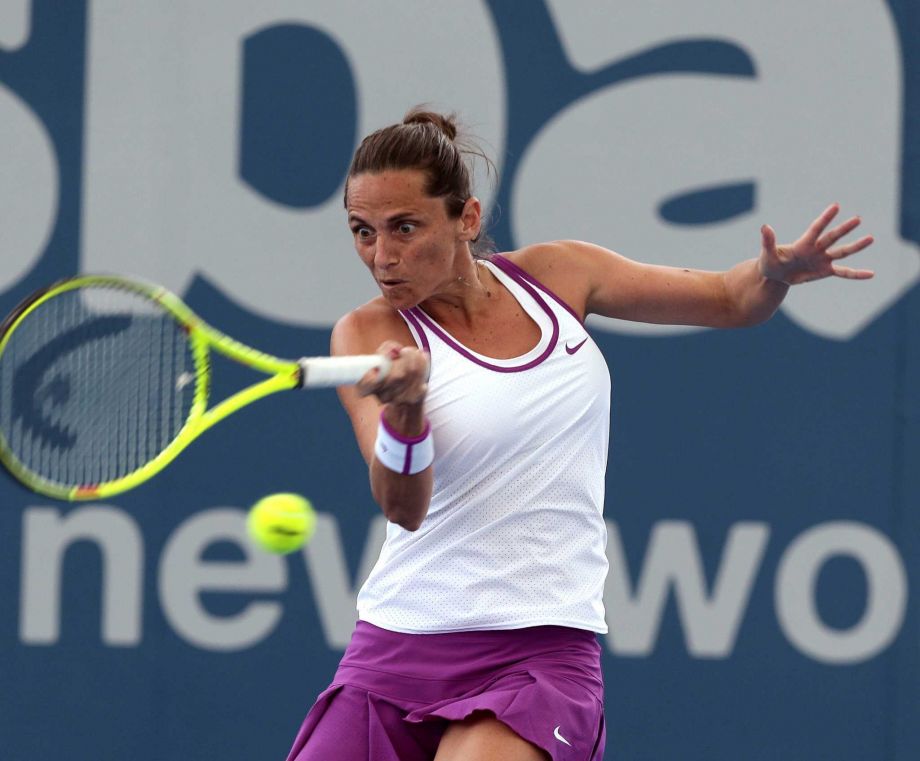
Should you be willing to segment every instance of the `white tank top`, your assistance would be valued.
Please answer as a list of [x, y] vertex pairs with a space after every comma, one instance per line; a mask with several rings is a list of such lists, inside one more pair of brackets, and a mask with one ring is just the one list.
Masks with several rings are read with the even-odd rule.
[[418, 345], [431, 353], [431, 372], [426, 407], [435, 443], [434, 489], [427, 517], [415, 533], [390, 522], [381, 555], [358, 596], [359, 618], [382, 628], [409, 633], [522, 628], [541, 625], [559, 625], [606, 633], [602, 596], [607, 567], [603, 506], [610, 417], [610, 379], [606, 361], [576, 315], [555, 295], [507, 259], [497, 255], [486, 265], [539, 326], [542, 336], [532, 351], [512, 359], [490, 359], [459, 344], [418, 307], [402, 313]]

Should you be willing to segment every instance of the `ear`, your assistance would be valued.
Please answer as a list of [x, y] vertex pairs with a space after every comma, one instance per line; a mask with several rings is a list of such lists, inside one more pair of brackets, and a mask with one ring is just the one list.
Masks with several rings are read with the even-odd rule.
[[466, 202], [460, 216], [457, 221], [460, 240], [467, 241], [474, 241], [479, 235], [482, 222], [482, 210], [480, 200], [472, 195]]

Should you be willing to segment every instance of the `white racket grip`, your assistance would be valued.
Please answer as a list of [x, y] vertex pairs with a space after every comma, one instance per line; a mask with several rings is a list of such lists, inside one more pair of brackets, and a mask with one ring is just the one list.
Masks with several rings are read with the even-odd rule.
[[381, 377], [385, 377], [389, 371], [392, 361], [384, 355], [367, 355], [324, 357], [305, 357], [298, 360], [302, 374], [302, 388], [332, 387], [336, 386], [356, 383], [371, 369], [380, 368]]

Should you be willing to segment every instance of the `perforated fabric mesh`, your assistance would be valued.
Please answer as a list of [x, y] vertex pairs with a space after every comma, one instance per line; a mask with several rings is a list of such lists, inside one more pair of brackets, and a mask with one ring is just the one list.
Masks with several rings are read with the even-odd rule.
[[[396, 631], [419, 632], [514, 628], [553, 624], [604, 632], [603, 586], [607, 568], [603, 508], [610, 412], [610, 378], [605, 359], [577, 319], [545, 293], [539, 294], [553, 317], [519, 284], [489, 265], [541, 328], [543, 339], [526, 355], [510, 360], [491, 360], [469, 351], [474, 359], [465, 356], [421, 322], [431, 349], [432, 372], [426, 404], [435, 440], [434, 492], [427, 518], [415, 533], [391, 524], [378, 562], [358, 597], [359, 616], [370, 623]], [[553, 319], [558, 325], [558, 339], [552, 343]]]

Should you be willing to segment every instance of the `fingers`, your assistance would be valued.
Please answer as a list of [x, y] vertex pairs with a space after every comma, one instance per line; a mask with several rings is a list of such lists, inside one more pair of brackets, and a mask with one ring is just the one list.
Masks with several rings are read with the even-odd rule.
[[829, 258], [833, 260], [838, 260], [858, 252], [868, 247], [874, 242], [874, 236], [868, 235], [852, 243], [825, 252]]
[[391, 361], [389, 371], [382, 378], [379, 369], [370, 370], [355, 387], [361, 396], [376, 396], [382, 403], [415, 404], [423, 401], [427, 392], [427, 383], [429, 371], [429, 359], [427, 353], [414, 347], [404, 347], [395, 342], [387, 341], [378, 348], [377, 353], [388, 357]]
[[[833, 260], [837, 260], [853, 254], [866, 248], [874, 242], [874, 238], [870, 234], [852, 243], [827, 252], [827, 256]], [[874, 274], [873, 270], [859, 269], [832, 264], [832, 271], [835, 276], [847, 279], [863, 280], [872, 278]]]
[[835, 276], [847, 279], [862, 280], [871, 279], [874, 275], [874, 271], [863, 269], [855, 269], [853, 268], [840, 266], [836, 264], [832, 266], [833, 272]]
[[[357, 389], [361, 396], [367, 396], [373, 393], [373, 388], [390, 372], [382, 373], [383, 367], [377, 367], [368, 371], [356, 385]], [[387, 357], [390, 361], [388, 368], [392, 365], [392, 361], [398, 358], [402, 347], [400, 344], [394, 341], [386, 341], [378, 347], [375, 353], [382, 356]]]
[[835, 262], [865, 249], [875, 241], [872, 235], [864, 236], [854, 242], [843, 245], [835, 245], [860, 225], [862, 220], [857, 216], [852, 217], [830, 230], [826, 228], [841, 210], [839, 204], [835, 203], [827, 207], [793, 245], [777, 245], [774, 232], [768, 225], [762, 225], [763, 250], [759, 264], [761, 273], [764, 277], [792, 284], [812, 281], [831, 276], [857, 280], [870, 279], [875, 273], [871, 270], [839, 266]]
[[392, 361], [398, 358], [403, 347], [403, 346], [396, 341], [388, 340], [382, 343], [377, 349], [375, 353], [385, 356], [388, 356]]
[[814, 220], [807, 230], [804, 237], [805, 239], [813, 242], [817, 240], [828, 224], [832, 221], [839, 211], [839, 204], [835, 203], [826, 208], [819, 217]]
[[775, 232], [770, 226], [765, 224], [761, 227], [762, 239], [762, 246], [764, 250], [768, 255], [772, 256], [775, 252], [776, 241]]
[[822, 249], [829, 249], [833, 244], [859, 226], [861, 219], [860, 217], [853, 217], [821, 236], [816, 243], [817, 248]]

